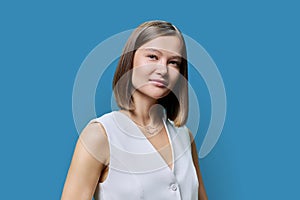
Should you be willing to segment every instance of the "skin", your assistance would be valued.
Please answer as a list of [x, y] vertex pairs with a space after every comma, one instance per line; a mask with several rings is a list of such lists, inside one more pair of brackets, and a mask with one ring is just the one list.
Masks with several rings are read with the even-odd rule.
[[[138, 49], [135, 54], [134, 59], [132, 75], [132, 82], [133, 86], [137, 89], [133, 96], [135, 101], [141, 102], [142, 106], [137, 108], [136, 112], [141, 114], [144, 120], [147, 120], [148, 114], [151, 107], [155, 104], [157, 99], [161, 98], [167, 95], [174, 86], [180, 74], [179, 71], [181, 60], [180, 56], [181, 42], [177, 37], [173, 36], [165, 36], [163, 37], [159, 37], [145, 44]], [[134, 105], [137, 106], [137, 103]]]
[[[156, 125], [162, 123], [156, 108], [154, 105], [158, 99], [167, 95], [176, 83], [180, 75], [179, 71], [182, 42], [177, 36], [163, 36], [152, 40], [138, 48], [134, 56], [132, 76], [132, 81], [133, 85], [136, 89], [133, 95], [135, 106], [135, 111], [121, 111], [137, 123], [141, 125]], [[91, 200], [97, 184], [104, 181], [107, 176], [109, 163], [109, 152], [107, 136], [104, 129], [100, 123], [91, 123], [83, 130], [77, 143], [75, 149], [64, 187], [61, 200]], [[150, 135], [145, 134], [150, 143], [154, 146], [171, 169], [173, 168], [173, 157], [169, 139], [164, 128], [158, 134]], [[197, 172], [199, 183], [199, 199], [203, 200], [207, 199], [198, 162], [198, 158], [195, 144], [193, 141], [192, 146], [192, 154], [195, 167]], [[91, 138], [94, 147], [93, 152], [102, 152], [98, 155], [91, 153], [85, 147], [86, 138]]]

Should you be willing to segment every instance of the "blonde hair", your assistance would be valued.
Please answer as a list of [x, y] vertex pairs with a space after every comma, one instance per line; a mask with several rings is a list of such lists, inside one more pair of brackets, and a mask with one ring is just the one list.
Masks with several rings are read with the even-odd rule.
[[182, 60], [180, 68], [180, 77], [171, 92], [166, 96], [158, 100], [158, 104], [162, 105], [166, 110], [167, 118], [173, 121], [176, 126], [181, 126], [185, 124], [188, 116], [188, 86], [187, 82], [188, 80], [187, 57], [185, 42], [181, 32], [173, 25], [168, 22], [155, 20], [157, 21], [151, 21], [145, 22], [136, 28], [130, 36], [125, 45], [114, 75], [113, 84], [113, 88], [116, 101], [119, 107], [126, 110], [134, 110], [134, 105], [132, 95], [133, 87], [131, 81], [133, 64], [133, 60], [136, 50], [144, 44], [156, 38], [163, 36], [177, 36], [182, 42]]

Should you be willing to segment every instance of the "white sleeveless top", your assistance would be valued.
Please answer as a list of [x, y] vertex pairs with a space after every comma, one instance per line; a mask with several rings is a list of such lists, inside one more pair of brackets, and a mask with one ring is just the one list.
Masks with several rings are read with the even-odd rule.
[[89, 123], [96, 122], [101, 123], [105, 129], [108, 137], [110, 152], [110, 159], [108, 175], [103, 183], [98, 183], [94, 196], [95, 200], [138, 200], [142, 199], [147, 200], [198, 200], [198, 181], [196, 171], [193, 162], [191, 152], [190, 138], [188, 130], [185, 126], [179, 128], [174, 126], [172, 121], [163, 119], [171, 146], [173, 158], [173, 167], [171, 170], [164, 160], [134, 122], [126, 115], [118, 111], [114, 111], [99, 118], [93, 120]]

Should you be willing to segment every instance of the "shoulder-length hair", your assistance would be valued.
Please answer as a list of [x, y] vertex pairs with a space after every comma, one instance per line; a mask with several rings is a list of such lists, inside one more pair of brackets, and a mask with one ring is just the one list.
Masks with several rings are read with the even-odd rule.
[[113, 84], [113, 88], [116, 101], [119, 107], [126, 110], [135, 110], [132, 94], [133, 88], [131, 80], [132, 76], [133, 61], [136, 50], [144, 44], [156, 38], [163, 36], [177, 36], [182, 42], [182, 48], [181, 50], [182, 60], [180, 68], [180, 74], [179, 79], [170, 93], [163, 98], [159, 99], [157, 103], [161, 105], [165, 108], [167, 117], [174, 122], [175, 126], [181, 126], [185, 124], [188, 116], [188, 82], [187, 55], [185, 42], [181, 32], [175, 26], [168, 22], [162, 21], [148, 21], [137, 27], [130, 36], [125, 45], [114, 75]]

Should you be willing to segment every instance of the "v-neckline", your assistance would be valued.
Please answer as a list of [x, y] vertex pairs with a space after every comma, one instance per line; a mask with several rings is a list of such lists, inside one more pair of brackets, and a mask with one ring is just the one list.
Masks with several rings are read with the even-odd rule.
[[115, 113], [119, 113], [127, 118], [130, 122], [137, 130], [142, 137], [142, 138], [147, 140], [147, 142], [151, 147], [158, 155], [162, 161], [166, 164], [168, 169], [173, 173], [174, 173], [175, 162], [174, 157], [174, 152], [172, 140], [166, 123], [164, 115], [162, 118], [163, 124], [167, 134], [168, 140], [171, 150], [171, 164], [172, 162], [171, 168], [167, 162], [149, 140], [140, 129], [136, 123], [126, 114], [120, 111], [114, 111]]

